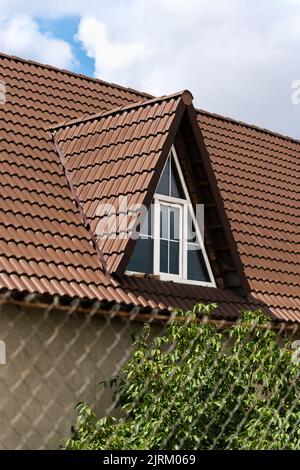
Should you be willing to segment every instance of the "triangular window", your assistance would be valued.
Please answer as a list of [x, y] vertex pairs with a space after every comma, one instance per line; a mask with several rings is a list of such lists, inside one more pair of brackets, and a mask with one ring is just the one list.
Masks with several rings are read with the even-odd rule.
[[201, 232], [193, 209], [174, 148], [166, 163], [156, 190], [153, 201], [146, 217], [142, 224], [133, 254], [127, 268], [127, 272], [132, 273], [154, 274], [164, 280], [171, 280], [196, 284], [215, 286], [213, 276], [205, 249]]
[[158, 194], [164, 195], [172, 197], [181, 199], [185, 199], [184, 191], [182, 186], [176, 165], [175, 161], [173, 157], [169, 156], [163, 172], [160, 179], [156, 192]]

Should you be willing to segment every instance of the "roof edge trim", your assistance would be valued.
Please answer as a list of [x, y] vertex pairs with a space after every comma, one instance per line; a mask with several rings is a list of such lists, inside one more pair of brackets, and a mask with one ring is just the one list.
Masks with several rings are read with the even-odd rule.
[[[180, 94], [175, 94], [184, 97], [178, 101], [175, 115], [162, 148], [160, 156], [153, 176], [148, 187], [148, 190], [142, 202], [142, 204], [148, 208], [152, 200], [166, 161], [170, 152], [182, 120], [182, 118], [187, 107], [185, 101], [190, 101], [192, 96], [191, 94], [187, 95], [185, 91]], [[118, 275], [124, 274], [136, 243], [136, 240], [129, 238], [126, 249], [123, 256], [114, 272]]]
[[233, 236], [229, 221], [226, 212], [220, 191], [218, 187], [217, 181], [205, 143], [200, 126], [197, 120], [197, 112], [193, 106], [189, 106], [187, 109], [190, 124], [193, 130], [197, 145], [202, 156], [206, 171], [217, 207], [229, 248], [231, 252], [235, 266], [243, 287], [245, 291], [245, 295], [249, 295], [251, 291], [249, 283], [245, 273], [243, 265], [237, 248], [237, 244]]
[[60, 130], [65, 127], [70, 127], [79, 124], [84, 123], [98, 119], [101, 119], [117, 113], [121, 113], [136, 108], [154, 104], [163, 101], [167, 101], [172, 99], [181, 97], [185, 105], [189, 105], [192, 104], [193, 96], [189, 90], [183, 90], [170, 95], [165, 95], [158, 97], [143, 100], [132, 103], [125, 106], [120, 106], [104, 112], [91, 115], [85, 116], [71, 120], [66, 121], [56, 124], [53, 126], [49, 127], [49, 130], [54, 131]]
[[66, 164], [65, 158], [62, 151], [56, 138], [56, 132], [53, 130], [52, 135], [53, 143], [57, 154], [63, 167], [64, 172], [72, 195], [76, 206], [80, 213], [83, 225], [90, 235], [93, 246], [95, 250], [100, 263], [100, 267], [103, 271], [107, 278], [110, 279], [110, 275], [108, 272], [105, 260], [103, 255], [98, 245], [95, 235], [91, 229], [88, 220], [84, 211], [81, 205], [79, 197], [78, 197], [76, 189], [73, 183]]
[[[76, 298], [66, 298], [68, 304], [60, 304], [59, 300], [59, 296], [50, 297], [51, 303], [44, 300], [39, 295], [24, 293], [21, 299], [16, 299], [5, 293], [0, 295], [0, 305], [6, 304], [29, 309], [41, 309], [48, 312], [58, 310], [70, 315], [77, 313], [89, 315], [94, 317], [97, 315], [112, 318], [122, 318], [131, 321], [139, 321], [163, 324], [175, 321], [175, 315], [171, 312], [164, 314], [156, 309], [149, 313], [146, 308], [140, 307], [141, 308], [133, 307], [130, 310], [120, 303], [114, 303], [110, 309], [103, 305], [101, 301], [96, 300], [89, 306], [84, 306], [84, 299]], [[271, 318], [269, 323], [257, 325], [263, 330], [282, 331], [291, 331], [294, 335], [299, 329], [299, 322], [287, 320], [281, 321]], [[219, 319], [212, 317], [204, 317], [198, 319], [196, 323], [207, 322], [212, 324], [221, 329], [243, 324], [242, 319], [232, 320]], [[186, 321], [183, 317], [181, 319], [177, 317], [177, 321]]]

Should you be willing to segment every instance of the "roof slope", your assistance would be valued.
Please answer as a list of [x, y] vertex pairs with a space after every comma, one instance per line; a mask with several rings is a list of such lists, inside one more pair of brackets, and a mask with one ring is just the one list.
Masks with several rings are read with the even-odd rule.
[[213, 301], [219, 291], [219, 314], [233, 319], [238, 313], [238, 309], [226, 307], [239, 304], [240, 299], [233, 294], [228, 299], [221, 291], [198, 287], [187, 295], [184, 291], [184, 286], [176, 285], [177, 297], [174, 297], [174, 283], [164, 283], [164, 296], [149, 296], [140, 284], [134, 282], [134, 288], [127, 280], [123, 285], [105, 274], [93, 245], [93, 239], [84, 226], [65, 177], [64, 169], [55, 150], [49, 128], [64, 120], [72, 120], [84, 115], [94, 114], [139, 101], [144, 97], [138, 92], [84, 77], [39, 64], [0, 54], [0, 79], [6, 83], [6, 104], [0, 104], [0, 259], [0, 291], [34, 292], [44, 294], [100, 300], [163, 310], [175, 306], [187, 308], [199, 301]]
[[215, 303], [219, 306], [216, 310], [214, 316], [218, 318], [231, 319], [233, 320], [241, 317], [241, 311], [244, 309], [254, 309], [262, 306], [254, 300], [247, 300], [237, 295], [229, 289], [211, 288], [207, 287], [195, 286], [187, 284], [181, 284], [173, 282], [163, 282], [153, 278], [146, 278], [124, 275], [122, 278], [122, 284], [123, 288], [138, 296], [142, 295], [145, 300], [154, 302], [160, 309], [164, 304], [184, 309], [193, 307], [197, 302], [211, 303]]
[[[56, 152], [48, 129], [58, 123], [93, 114], [106, 112], [151, 98], [146, 94], [21, 59], [0, 55], [0, 79], [6, 83], [7, 102], [0, 106], [0, 290], [9, 290], [55, 294], [92, 299], [98, 299], [161, 309], [174, 306], [188, 307], [201, 300], [217, 301], [224, 316], [236, 315], [237, 309], [233, 307], [253, 304], [224, 290], [180, 285], [152, 280], [120, 277], [118, 281], [106, 275], [93, 244], [93, 238], [84, 225], [68, 185], [63, 167]], [[293, 320], [300, 318], [299, 179], [299, 161], [300, 143], [250, 126], [204, 112], [198, 112], [198, 120], [207, 150], [207, 156], [211, 161], [229, 220], [253, 295], [260, 302], [278, 319]], [[107, 249], [104, 254], [112, 269], [117, 268], [123, 248], [114, 255]], [[87, 174], [87, 168], [81, 168], [76, 174], [79, 182], [88, 176], [92, 188], [95, 175]], [[128, 116], [129, 112], [124, 109], [119, 115]], [[141, 131], [150, 123], [145, 119]], [[112, 131], [115, 139], [116, 126]], [[130, 121], [127, 128], [134, 127]]]
[[253, 296], [270, 307], [270, 311], [278, 318], [299, 320], [300, 309], [300, 142], [251, 126], [205, 112], [198, 111], [198, 121], [224, 203], [229, 221]]
[[141, 99], [140, 95], [133, 92], [35, 64], [7, 57], [1, 56], [0, 79], [4, 81], [6, 86], [6, 103], [0, 106], [0, 136], [1, 140], [0, 169], [1, 174], [0, 209], [0, 287], [14, 290], [95, 298], [115, 299], [115, 293], [107, 287], [112, 285], [99, 268], [99, 260], [91, 244], [91, 240], [74, 205], [64, 173], [54, 148], [50, 133], [47, 128], [62, 119], [72, 119], [80, 115], [107, 109]]
[[98, 235], [98, 243], [109, 273], [117, 272], [132, 239], [132, 233], [135, 228], [140, 206], [150, 204], [162, 169], [170, 149], [186, 104], [191, 104], [192, 98], [189, 92], [182, 92], [175, 95], [144, 101], [62, 125], [56, 129], [56, 139], [60, 147], [68, 171], [89, 224], [93, 233]]

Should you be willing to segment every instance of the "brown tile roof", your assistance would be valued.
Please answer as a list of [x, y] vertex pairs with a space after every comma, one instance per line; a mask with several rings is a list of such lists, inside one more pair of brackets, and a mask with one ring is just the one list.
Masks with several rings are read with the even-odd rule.
[[122, 105], [141, 99], [141, 95], [132, 91], [46, 67], [20, 60], [1, 56], [0, 79], [6, 83], [6, 103], [0, 106], [1, 126], [0, 130], [1, 144], [0, 170], [1, 174], [0, 213], [1, 220], [0, 233], [0, 288], [7, 288], [13, 290], [105, 299], [109, 301], [116, 300], [130, 302], [130, 298], [116, 287], [117, 283], [107, 278], [99, 267], [99, 262], [87, 231], [83, 225], [70, 193], [64, 173], [54, 148], [50, 132], [46, 129], [64, 118], [72, 119], [81, 115]]
[[[57, 130], [57, 139], [66, 156], [67, 164], [87, 216], [94, 231], [95, 227], [93, 200], [98, 169], [102, 166], [101, 177], [104, 184], [97, 197], [107, 196], [107, 200], [118, 194], [119, 186], [117, 174], [123, 170], [128, 173], [128, 192], [132, 199], [144, 197], [149, 175], [154, 173], [155, 163], [168, 135], [172, 135], [172, 124], [180, 106], [180, 95], [164, 99], [165, 108], [158, 109], [161, 104], [156, 100], [156, 110], [152, 117], [142, 115], [147, 107], [153, 111], [153, 105], [138, 103], [151, 97], [139, 92], [20, 59], [0, 55], [0, 79], [6, 83], [7, 103], [0, 106], [0, 135], [1, 141], [0, 164], [0, 289], [103, 300], [163, 309], [174, 306], [190, 307], [197, 301], [218, 301], [220, 316], [235, 317], [241, 306], [253, 306], [256, 300], [265, 305], [277, 319], [296, 320], [300, 319], [299, 262], [299, 142], [204, 112], [199, 112], [198, 119], [238, 249], [254, 299], [245, 300], [228, 290], [197, 287], [162, 282], [151, 279], [130, 278], [121, 275], [116, 279], [105, 273], [94, 246], [94, 238], [84, 225], [74, 201], [48, 129], [58, 123], [76, 119], [77, 123]], [[110, 246], [104, 241], [101, 247], [109, 271], [120, 270], [120, 264], [126, 245]], [[128, 156], [136, 158], [137, 152], [144, 156], [131, 167], [121, 166]], [[70, 139], [72, 130], [84, 130], [79, 138]], [[97, 113], [97, 117], [77, 122], [79, 117]], [[138, 138], [134, 144], [142, 146], [137, 151], [130, 137], [132, 131]], [[153, 137], [147, 144], [142, 138], [149, 132]], [[115, 157], [117, 143], [122, 144], [122, 152]], [[80, 165], [74, 160], [79, 153], [82, 159]], [[92, 168], [96, 155], [102, 159]], [[120, 166], [110, 166], [110, 160], [116, 161]], [[153, 164], [149, 163], [149, 155], [154, 156]], [[112, 173], [114, 186], [110, 186]], [[121, 133], [126, 126], [126, 136]]]
[[208, 113], [204, 111], [198, 111], [198, 120], [207, 150], [210, 157], [231, 227], [250, 287], [253, 296], [267, 306], [276, 317], [288, 320], [300, 319], [300, 148], [300, 142], [259, 128]]
[[173, 282], [162, 282], [153, 278], [146, 278], [124, 275], [122, 278], [122, 287], [138, 296], [142, 294], [145, 300], [151, 300], [156, 307], [163, 308], [164, 304], [171, 307], [173, 306], [184, 309], [193, 306], [200, 301], [206, 303], [215, 303], [219, 306], [215, 313], [215, 317], [219, 318], [223, 318], [227, 320], [234, 320], [241, 317], [241, 311], [246, 308], [253, 309], [261, 307], [260, 303], [253, 300], [245, 300], [228, 289], [210, 288], [185, 284], [180, 284]]
[[[7, 290], [93, 299], [98, 299], [132, 305], [153, 308], [158, 306], [156, 301], [144, 295], [143, 289], [131, 291], [128, 283], [123, 288], [119, 282], [104, 274], [101, 264], [92, 244], [92, 239], [84, 226], [69, 189], [64, 172], [53, 144], [49, 128], [61, 121], [70, 120], [93, 113], [102, 112], [142, 100], [143, 95], [134, 91], [20, 59], [0, 55], [0, 80], [5, 81], [7, 93], [5, 105], [0, 105], [0, 133], [1, 141], [0, 164], [0, 290]], [[162, 310], [177, 304], [168, 295], [165, 299], [160, 299], [159, 305]], [[200, 299], [206, 289], [199, 289], [192, 300], [186, 299], [187, 308]]]
[[[124, 255], [128, 250], [128, 244], [131, 240], [131, 234], [135, 227], [138, 211], [132, 212], [134, 207], [150, 204], [160, 174], [170, 149], [186, 104], [191, 104], [192, 98], [188, 91], [171, 96], [137, 102], [133, 105], [119, 108], [84, 119], [65, 124], [61, 127], [56, 128], [56, 139], [85, 215], [93, 233], [99, 235], [99, 225], [104, 220], [98, 244], [108, 272], [118, 272], [121, 262], [125, 270]], [[115, 211], [108, 218], [106, 205], [113, 207]], [[117, 216], [119, 229], [114, 224]], [[104, 210], [99, 210], [102, 203]], [[122, 225], [127, 217], [127, 223]]]

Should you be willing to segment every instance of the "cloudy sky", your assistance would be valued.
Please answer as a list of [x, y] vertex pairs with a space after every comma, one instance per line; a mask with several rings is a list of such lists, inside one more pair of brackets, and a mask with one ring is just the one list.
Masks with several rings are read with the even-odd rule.
[[59, 0], [0, 0], [0, 51], [33, 59], [160, 95], [188, 88], [193, 93], [195, 106], [262, 126], [300, 139], [300, 104], [292, 104], [293, 82], [295, 102], [300, 101], [300, 51], [300, 0]]

